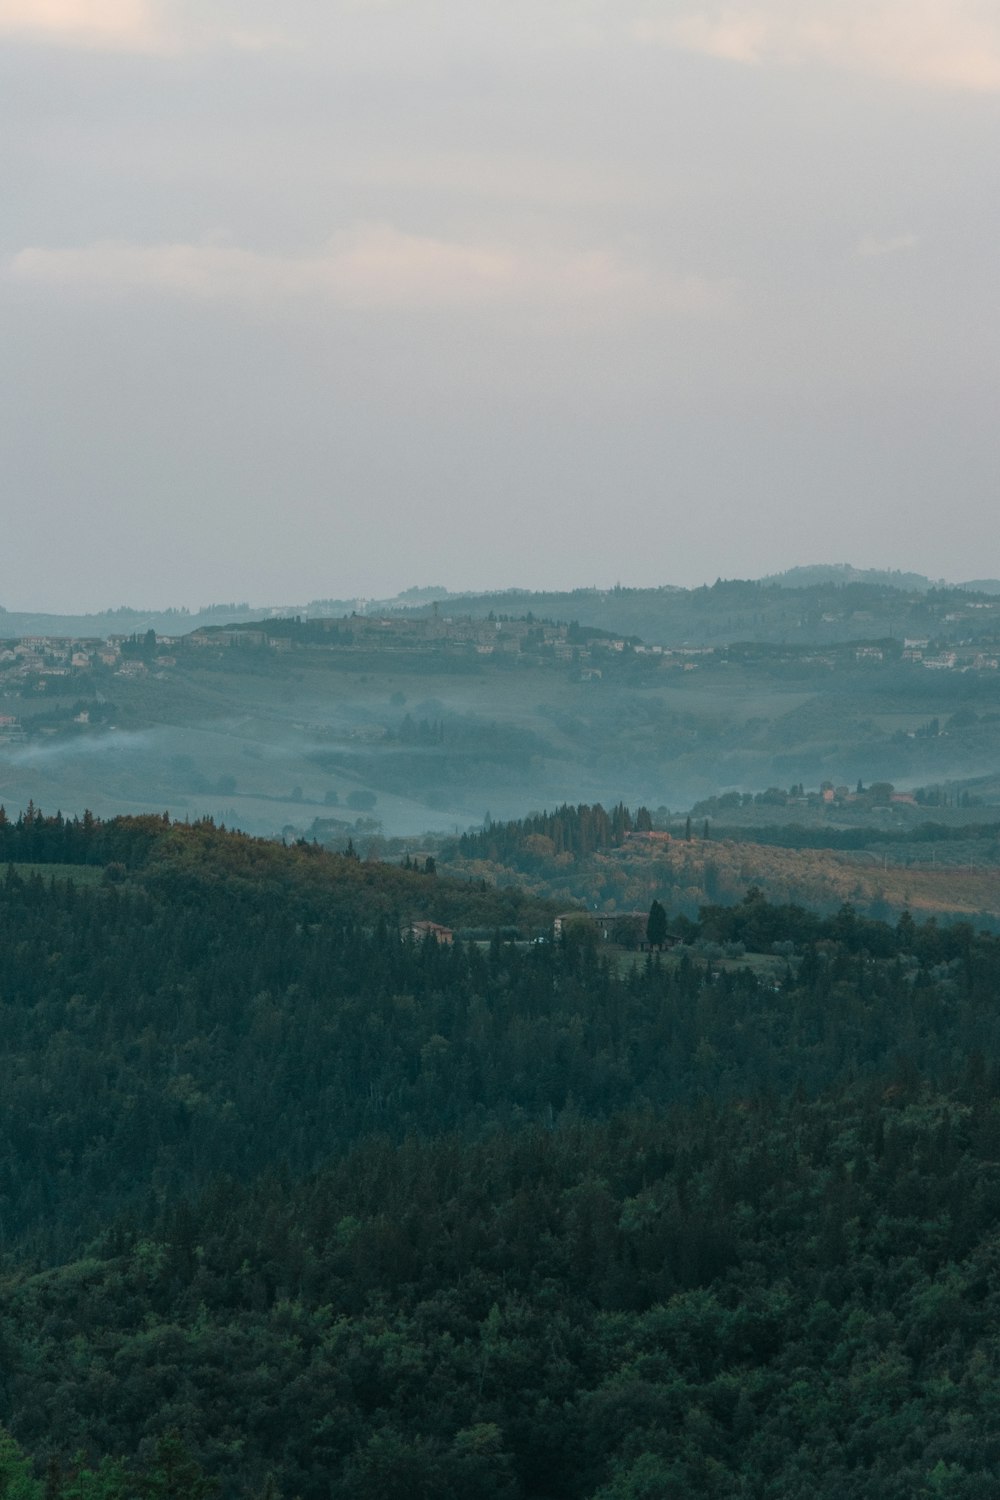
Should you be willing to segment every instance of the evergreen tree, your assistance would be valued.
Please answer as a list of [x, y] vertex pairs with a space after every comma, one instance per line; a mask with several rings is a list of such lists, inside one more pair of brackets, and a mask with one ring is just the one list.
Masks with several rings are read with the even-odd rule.
[[658, 900], [654, 899], [650, 908], [646, 925], [646, 940], [652, 947], [661, 948], [667, 936], [668, 923], [666, 910]]

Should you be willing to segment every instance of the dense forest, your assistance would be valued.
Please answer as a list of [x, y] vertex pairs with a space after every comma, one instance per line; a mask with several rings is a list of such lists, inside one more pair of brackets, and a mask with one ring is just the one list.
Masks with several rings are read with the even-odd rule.
[[[827, 917], [750, 892], [737, 905], [670, 917], [682, 944], [668, 956], [623, 954], [576, 925], [560, 943], [527, 941], [552, 912], [517, 893], [163, 819], [49, 820], [33, 811], [0, 832], [0, 1182], [0, 1422], [0, 1493], [22, 1500], [228, 1495], [363, 1500], [637, 1500], [641, 1497], [988, 1497], [1000, 1462], [1000, 1068], [1000, 941], [965, 926], [867, 921], [849, 907]], [[488, 941], [413, 940], [413, 917], [495, 932]], [[702, 956], [712, 943], [747, 956], [723, 971]]]
[[471, 830], [443, 847], [446, 858], [482, 859], [501, 864], [516, 864], [519, 860], [567, 855], [579, 857], [621, 846], [627, 834], [637, 830], [648, 831], [652, 828], [652, 817], [647, 808], [639, 808], [635, 815], [620, 802], [609, 811], [599, 804], [564, 804], [551, 811], [532, 814], [520, 819], [499, 821], [491, 820], [480, 830]]

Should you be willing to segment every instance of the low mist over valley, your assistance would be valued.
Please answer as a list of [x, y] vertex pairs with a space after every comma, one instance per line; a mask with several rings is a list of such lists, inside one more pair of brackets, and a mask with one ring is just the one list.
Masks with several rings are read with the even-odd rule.
[[[1000, 738], [1000, 597], [907, 580], [822, 581], [808, 580], [721, 583], [705, 588], [428, 598], [428, 589], [380, 605], [327, 601], [289, 613], [220, 606], [196, 617], [121, 615], [48, 622], [45, 632], [14, 631], [20, 617], [0, 616], [6, 635], [0, 656], [0, 799], [14, 813], [29, 802], [68, 813], [167, 810], [192, 819], [206, 815], [259, 834], [345, 838], [351, 831], [391, 837], [454, 831], [568, 802], [645, 805], [665, 816], [722, 794], [888, 782], [900, 793], [921, 790], [940, 807], [963, 798], [994, 799]], [[853, 816], [843, 795], [822, 810], [827, 820]], [[912, 799], [889, 806], [880, 817], [912, 818]]]

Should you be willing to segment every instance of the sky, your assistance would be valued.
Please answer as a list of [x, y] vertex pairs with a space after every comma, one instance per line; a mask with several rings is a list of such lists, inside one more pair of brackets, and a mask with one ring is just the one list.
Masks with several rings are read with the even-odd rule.
[[1000, 168], [1000, 5], [978, 0], [338, 0], [0, 0], [0, 605], [58, 611], [245, 600], [260, 604], [390, 594], [415, 584], [467, 589], [692, 584], [823, 561], [909, 569], [957, 581], [997, 575]]

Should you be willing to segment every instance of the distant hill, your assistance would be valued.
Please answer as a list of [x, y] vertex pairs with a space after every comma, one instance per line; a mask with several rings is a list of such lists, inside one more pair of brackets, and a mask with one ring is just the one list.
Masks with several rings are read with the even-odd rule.
[[247, 603], [208, 605], [196, 611], [180, 608], [143, 610], [124, 606], [95, 613], [67, 614], [0, 610], [0, 638], [15, 639], [31, 636], [45, 636], [104, 639], [111, 635], [143, 634], [152, 628], [159, 635], [182, 636], [198, 628], [245, 622], [260, 615], [261, 609], [252, 610]]
[[952, 607], [964, 607], [963, 594], [1000, 595], [1000, 579], [986, 579], [954, 584], [899, 570], [858, 569], [845, 563], [806, 565], [760, 579], [717, 579], [713, 585], [688, 588], [667, 584], [645, 588], [615, 587], [541, 591], [515, 588], [487, 591], [452, 592], [441, 586], [413, 586], [392, 597], [319, 598], [304, 602], [249, 606], [248, 602], [211, 604], [194, 611], [183, 608], [142, 610], [126, 606], [88, 614], [0, 611], [0, 638], [14, 639], [30, 635], [86, 637], [155, 633], [178, 638], [203, 627], [249, 624], [280, 618], [337, 618], [352, 615], [437, 612], [481, 618], [491, 615], [570, 621], [665, 644], [714, 644], [736, 640], [829, 642], [838, 639], [864, 639], [901, 633], [927, 634], [928, 621], [920, 617], [930, 592], [941, 605], [952, 595]]
[[860, 569], [846, 563], [797, 566], [777, 574], [764, 576], [759, 582], [789, 589], [803, 589], [826, 585], [863, 584], [910, 593], [925, 593], [933, 589], [957, 589], [969, 592], [992, 594], [1000, 594], [1000, 579], [983, 579], [954, 583], [943, 579], [933, 580], [924, 575], [896, 570]]
[[828, 645], [837, 641], [956, 635], [963, 639], [993, 626], [984, 612], [964, 616], [973, 607], [968, 588], [920, 579], [915, 587], [905, 581], [918, 575], [884, 575], [893, 581], [853, 580], [847, 567], [842, 572], [835, 568], [815, 570], [830, 577], [811, 579], [812, 568], [792, 571], [798, 581], [731, 579], [692, 589], [666, 587], [635, 589], [622, 587], [545, 592], [511, 591], [448, 596], [446, 601], [412, 607], [410, 613], [446, 612], [452, 616], [512, 618], [530, 616], [601, 628], [648, 643], [672, 647], [727, 645], [736, 642]]
[[910, 592], [925, 592], [932, 588], [950, 586], [943, 580], [933, 581], [924, 575], [896, 570], [860, 569], [846, 563], [834, 564], [818, 564], [794, 567], [781, 573], [764, 577], [761, 582], [787, 588], [801, 589], [830, 584], [864, 584]]

